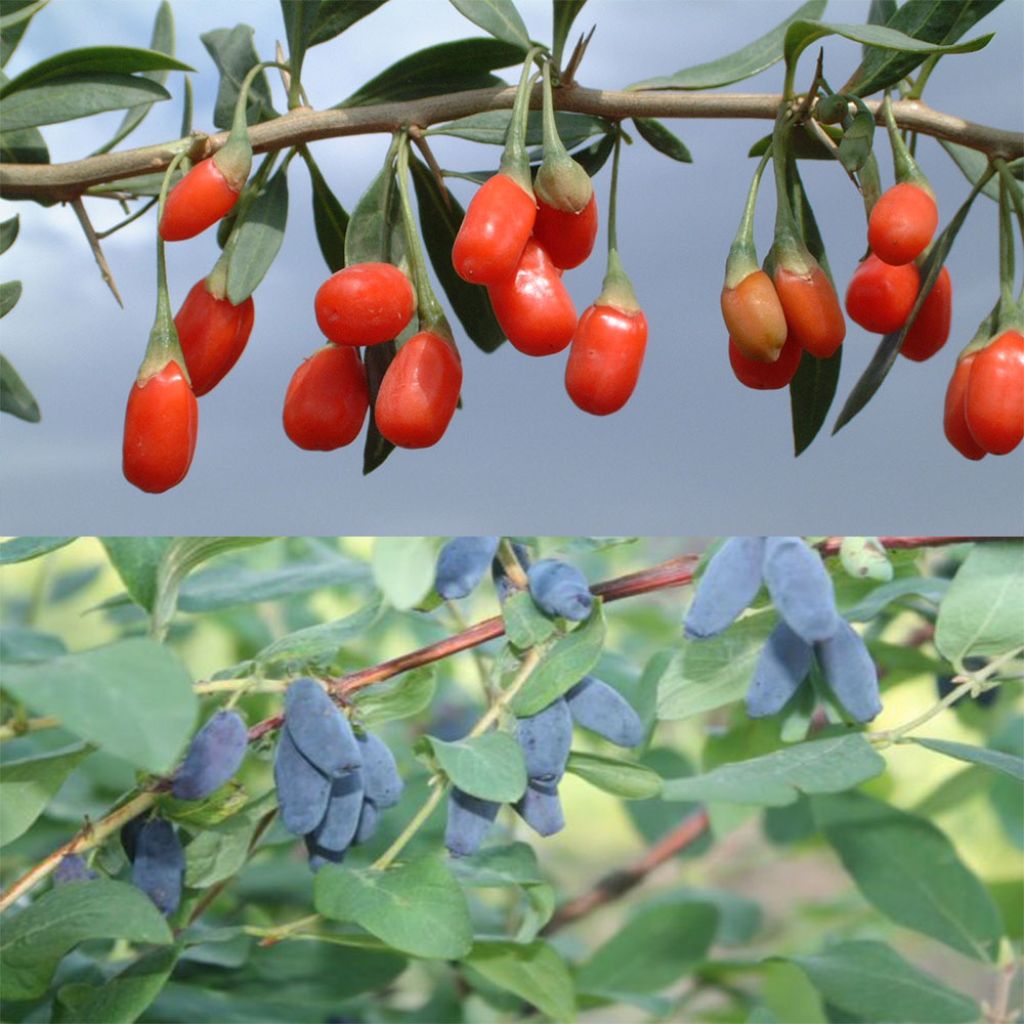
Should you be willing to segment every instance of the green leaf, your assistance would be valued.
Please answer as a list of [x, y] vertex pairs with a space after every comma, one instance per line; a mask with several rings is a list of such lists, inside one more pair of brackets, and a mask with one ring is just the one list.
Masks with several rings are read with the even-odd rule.
[[875, 617], [887, 606], [908, 596], [920, 597], [933, 604], [938, 605], [949, 588], [949, 580], [939, 577], [924, 577], [914, 576], [895, 580], [875, 588], [852, 607], [844, 611], [844, 616], [850, 621], [867, 621]]
[[[169, 0], [161, 0], [155, 20], [150, 43], [150, 51], [163, 53], [173, 57], [175, 46], [175, 36], [173, 15]], [[139, 105], [126, 111], [121, 123], [111, 139], [98, 149], [94, 151], [94, 155], [107, 152], [130, 134], [144, 119], [152, 107], [151, 103]], [[162, 85], [167, 81], [168, 69], [145, 71], [142, 76]]]
[[449, 743], [431, 736], [425, 737], [441, 768], [456, 787], [476, 797], [501, 803], [514, 803], [524, 794], [527, 782], [525, 766], [520, 746], [510, 734], [502, 732], [491, 732]]
[[15, 306], [21, 297], [22, 291], [22, 285], [20, 281], [13, 281], [0, 284], [0, 318], [6, 316]]
[[725, 764], [705, 774], [663, 781], [662, 799], [783, 806], [794, 802], [800, 794], [834, 793], [849, 789], [880, 774], [885, 768], [885, 762], [861, 734], [857, 733], [806, 742], [749, 760]]
[[986, 656], [1001, 655], [1024, 645], [1024, 545], [1018, 541], [977, 543], [956, 573], [940, 606], [935, 629], [935, 644], [942, 655], [959, 668], [967, 655]]
[[93, 748], [85, 745], [77, 746], [39, 756], [4, 762], [0, 792], [0, 848], [25, 833], [43, 811], [68, 776], [80, 762], [92, 752]]
[[542, 657], [539, 663], [512, 702], [512, 709], [519, 718], [536, 714], [576, 684], [595, 667], [600, 659], [604, 644], [606, 627], [601, 599], [596, 599], [589, 617], [571, 632], [559, 638]]
[[174, 763], [190, 733], [195, 719], [197, 703], [187, 671], [171, 651], [147, 639], [132, 638], [39, 663], [3, 666], [3, 687], [40, 715], [56, 715], [67, 730], [146, 771], [166, 772]]
[[288, 212], [287, 167], [282, 167], [273, 176], [248, 209], [232, 243], [233, 248], [228, 267], [227, 294], [232, 304], [239, 305], [252, 295], [272, 265], [282, 244], [286, 227]]
[[336, 272], [345, 266], [345, 241], [349, 220], [349, 216], [340, 202], [331, 190], [312, 157], [307, 147], [303, 147], [300, 151], [307, 164], [311, 180], [314, 226], [319, 246], [325, 261], [332, 273]]
[[77, 537], [20, 537], [0, 543], [0, 565], [12, 564], [31, 560], [51, 552], [72, 543]]
[[74, 120], [107, 111], [123, 109], [171, 98], [165, 88], [147, 79], [127, 75], [107, 74], [82, 74], [65, 77], [20, 90], [4, 99], [3, 120], [5, 132]]
[[566, 767], [567, 771], [576, 775], [598, 788], [621, 798], [631, 800], [646, 800], [660, 795], [662, 786], [661, 779], [655, 771], [641, 764], [612, 757], [575, 751], [571, 753]]
[[683, 142], [660, 121], [653, 118], [633, 118], [633, 123], [641, 137], [646, 141], [656, 150], [676, 161], [684, 163], [692, 163], [692, 156]]
[[424, 243], [435, 273], [453, 309], [468, 337], [484, 352], [492, 352], [504, 342], [505, 336], [493, 312], [486, 290], [463, 280], [454, 270], [451, 256], [455, 238], [466, 212], [446, 188], [442, 191], [434, 176], [424, 163], [414, 157], [410, 160]]
[[[985, 154], [961, 145], [942, 140], [937, 140], [955, 162], [973, 187], [989, 169], [989, 159]], [[989, 179], [981, 190], [981, 194], [999, 203], [1000, 185], [998, 175]], [[1024, 161], [1016, 160], [1009, 167], [1012, 173], [1019, 179], [1024, 168]]]
[[587, 0], [552, 0], [553, 14], [553, 62], [556, 68], [561, 69], [565, 45], [573, 23], [585, 4]]
[[[405, 251], [401, 232], [399, 198], [392, 167], [388, 165], [380, 172], [360, 199], [348, 224], [345, 240], [345, 265], [367, 262], [400, 262]], [[367, 356], [382, 346], [378, 345], [368, 349]]]
[[524, 54], [520, 48], [498, 40], [471, 38], [444, 43], [417, 51], [390, 66], [335, 107], [341, 108], [412, 99], [503, 84], [490, 71], [521, 63]]
[[486, 847], [471, 855], [451, 860], [450, 866], [455, 876], [465, 886], [486, 888], [493, 887], [527, 886], [543, 884], [545, 880], [532, 847], [525, 843], [518, 842], [507, 845]]
[[975, 197], [973, 192], [965, 201], [946, 227], [933, 242], [920, 268], [921, 283], [919, 292], [909, 316], [901, 329], [886, 335], [882, 338], [868, 366], [856, 383], [838, 416], [832, 432], [836, 433], [852, 420], [868, 403], [881, 385], [896, 360], [906, 334], [910, 329], [939, 274], [955, 239], [965, 220]]
[[4, 253], [12, 246], [18, 235], [20, 223], [20, 219], [18, 215], [0, 223], [0, 254]]
[[373, 410], [381, 383], [388, 367], [395, 357], [397, 349], [395, 341], [390, 341], [367, 348], [364, 354], [364, 364], [367, 376], [370, 412], [364, 446], [362, 473], [364, 477], [381, 466], [395, 449], [395, 445], [381, 434], [375, 420]]
[[82, 884], [58, 887], [44, 894], [27, 908], [6, 922], [0, 946], [0, 961], [4, 968], [0, 975], [0, 990], [4, 998], [18, 1001], [38, 998], [45, 993], [58, 961], [78, 943], [87, 940], [120, 938], [132, 942], [166, 945], [173, 941], [168, 925], [148, 896], [134, 886], [125, 883], [101, 879]]
[[288, 62], [292, 79], [301, 79], [301, 72], [305, 51], [314, 32], [319, 18], [321, 5], [320, 0], [282, 0], [280, 5], [285, 26], [288, 46]]
[[[467, 116], [429, 129], [425, 135], [445, 135], [483, 144], [504, 145], [511, 117], [511, 110], [493, 110]], [[607, 136], [609, 132], [608, 122], [596, 116], [559, 111], [555, 115], [556, 129], [567, 149], [572, 149], [595, 136]], [[542, 117], [540, 111], [531, 111], [528, 118], [526, 140], [526, 146], [537, 146], [543, 142]]]
[[1024, 782], [1024, 758], [1000, 751], [946, 740], [918, 737], [910, 737], [914, 742], [926, 748], [959, 760], [978, 765], [1000, 772], [1018, 781]]
[[596, 950], [580, 967], [576, 978], [579, 989], [590, 994], [604, 994], [614, 999], [623, 993], [645, 993], [656, 992], [675, 983], [706, 956], [718, 927], [719, 913], [711, 904], [695, 902], [676, 905], [650, 906], [639, 911], [607, 942]]
[[257, 801], [252, 809], [227, 820], [216, 828], [200, 832], [185, 848], [186, 865], [185, 884], [188, 888], [205, 889], [235, 875], [245, 864], [253, 834], [262, 815], [274, 807], [274, 795], [270, 794], [269, 799]]
[[47, 4], [50, 0], [4, 0], [3, 13], [0, 17], [0, 68], [6, 64], [15, 51], [32, 18]]
[[460, 887], [440, 860], [428, 856], [382, 871], [367, 869], [359, 870], [329, 866], [318, 871], [314, 885], [315, 909], [329, 919], [357, 924], [395, 949], [425, 959], [458, 959], [469, 953], [473, 938], [473, 928], [465, 898]]
[[381, 615], [381, 600], [377, 597], [350, 615], [341, 619], [309, 627], [287, 634], [259, 651], [255, 656], [254, 661], [264, 669], [275, 663], [289, 661], [307, 665], [311, 663], [331, 663], [342, 647], [370, 629]]
[[[898, 30], [912, 37], [931, 43], [952, 43], [998, 5], [1001, 0], [965, 0], [956, 4], [933, 0], [906, 0], [886, 22], [888, 28]], [[910, 54], [894, 50], [866, 47], [862, 62], [850, 79], [839, 91], [864, 96], [896, 85], [922, 63], [923, 58], [917, 54]]]
[[22, 627], [0, 626], [0, 661], [23, 663], [45, 661], [66, 653], [66, 648], [62, 640], [53, 634]]
[[[230, 128], [241, 85], [246, 75], [260, 60], [254, 41], [254, 28], [240, 23], [231, 29], [216, 29], [199, 36], [217, 67], [220, 79], [213, 120], [215, 126], [222, 129]], [[265, 72], [259, 72], [249, 88], [246, 116], [248, 124], [258, 123], [277, 116], [272, 104], [271, 92]]]
[[[0, 87], [0, 99], [5, 99], [17, 93], [50, 82], [83, 76], [106, 75], [125, 77], [137, 72], [172, 70], [195, 72], [194, 68], [163, 52], [119, 46], [104, 46], [65, 51], [44, 60], [26, 70]], [[9, 112], [5, 106], [5, 123]], [[14, 126], [5, 124], [5, 128]]]
[[336, 37], [354, 24], [380, 7], [386, 0], [322, 0], [316, 26], [306, 46], [311, 47]]
[[629, 86], [629, 90], [646, 89], [675, 89], [696, 90], [717, 88], [749, 78], [773, 66], [783, 57], [783, 46], [788, 26], [801, 19], [813, 19], [819, 17], [826, 7], [826, 0], [808, 0], [792, 15], [771, 31], [735, 52], [724, 57], [677, 72], [673, 75], [648, 79]]
[[537, 940], [527, 944], [493, 940], [482, 940], [474, 943], [472, 950], [463, 960], [465, 964], [492, 984], [518, 997], [553, 1021], [565, 1022], [574, 1020], [576, 1015], [575, 990], [568, 966], [562, 956], [547, 942]]
[[554, 622], [542, 613], [527, 591], [513, 593], [505, 602], [502, 609], [507, 639], [514, 647], [524, 650], [545, 642], [553, 635], [555, 628]]
[[0, 411], [6, 412], [28, 422], [36, 423], [40, 421], [41, 415], [37, 401], [13, 366], [4, 356], [0, 353]]
[[882, 1024], [913, 1024], [924, 1021], [934, 1024], [967, 1024], [980, 1019], [981, 1009], [972, 999], [947, 987], [938, 979], [917, 969], [884, 943], [870, 941], [850, 941], [833, 944], [819, 954], [788, 958], [802, 970], [829, 1003], [854, 1015], [857, 1020]]
[[431, 705], [436, 687], [436, 669], [432, 666], [424, 666], [401, 675], [393, 680], [357, 691], [351, 698], [357, 712], [359, 721], [367, 728], [372, 728], [386, 722], [415, 716]]
[[133, 601], [148, 612], [152, 610], [157, 594], [157, 577], [160, 564], [172, 541], [170, 537], [113, 537], [101, 538], [101, 542], [113, 566], [119, 575]]
[[438, 543], [435, 537], [380, 537], [375, 540], [372, 558], [373, 575], [378, 586], [390, 604], [399, 611], [413, 608], [424, 600], [433, 588]]
[[998, 915], [982, 883], [962, 864], [948, 838], [930, 822], [857, 792], [812, 800], [812, 810], [819, 827], [834, 848], [865, 898], [894, 922], [930, 936], [973, 958], [987, 961], [994, 958], [1002, 932]]
[[496, 38], [520, 49], [524, 54], [530, 45], [530, 39], [525, 25], [512, 0], [450, 0], [453, 6], [468, 19]]
[[657, 714], [660, 720], [682, 719], [733, 703], [743, 698], [750, 684], [758, 657], [777, 619], [770, 609], [762, 609], [741, 619], [726, 631], [711, 639], [684, 643], [673, 656], [659, 680]]

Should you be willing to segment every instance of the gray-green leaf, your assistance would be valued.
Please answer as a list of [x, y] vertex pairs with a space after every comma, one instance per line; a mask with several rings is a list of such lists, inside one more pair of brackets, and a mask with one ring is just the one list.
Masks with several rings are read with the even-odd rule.
[[501, 803], [513, 803], [522, 796], [527, 784], [526, 772], [521, 749], [513, 737], [503, 732], [491, 732], [453, 742], [446, 742], [433, 737], [426, 737], [441, 768], [456, 787], [478, 798]]

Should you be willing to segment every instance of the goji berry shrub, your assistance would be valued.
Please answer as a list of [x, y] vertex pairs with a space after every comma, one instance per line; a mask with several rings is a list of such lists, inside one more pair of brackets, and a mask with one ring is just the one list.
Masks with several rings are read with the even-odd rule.
[[645, 1020], [964, 1021], [1016, 1019], [1020, 1004], [1024, 557], [1021, 540], [943, 537], [747, 537], [684, 548], [678, 540], [559, 538], [21, 538], [1, 544], [2, 624], [2, 994], [4, 1020], [297, 1021]]
[[[874, 396], [899, 354], [919, 363], [941, 352], [951, 331], [954, 286], [945, 262], [958, 232], [979, 194], [1000, 203], [998, 304], [952, 370], [944, 424], [952, 444], [969, 458], [1008, 453], [1021, 442], [1021, 314], [1013, 263], [1022, 214], [1021, 134], [972, 124], [960, 126], [918, 104], [941, 56], [982, 49], [991, 35], [966, 37], [993, 4], [954, 0], [870, 4], [865, 26], [823, 21], [825, 0], [808, 0], [772, 32], [719, 59], [612, 91], [583, 88], [588, 34], [569, 47], [584, 2], [554, 0], [551, 38], [532, 40], [512, 0], [454, 4], [487, 35], [420, 49], [385, 69], [335, 108], [317, 110], [301, 79], [305, 54], [313, 46], [330, 45], [345, 60], [345, 30], [381, 3], [283, 3], [284, 41], [275, 59], [261, 59], [247, 25], [213, 30], [201, 37], [220, 73], [212, 136], [192, 129], [192, 98], [179, 73], [194, 71], [175, 58], [170, 6], [161, 3], [150, 48], [100, 47], [57, 53], [2, 85], [0, 189], [6, 198], [73, 201], [108, 282], [115, 288], [84, 199], [115, 194], [130, 211], [104, 237], [156, 206], [158, 309], [153, 335], [130, 392], [123, 439], [124, 476], [143, 491], [164, 491], [185, 479], [198, 439], [198, 405], [249, 350], [294, 339], [262, 338], [253, 298], [277, 256], [287, 224], [289, 176], [300, 163], [310, 175], [317, 241], [331, 275], [295, 318], [296, 332], [310, 339], [290, 381], [252, 406], [254, 417], [277, 405], [285, 434], [303, 450], [335, 450], [364, 437], [364, 472], [376, 470], [396, 447], [427, 448], [441, 442], [463, 398], [476, 399], [458, 350], [467, 341], [490, 353], [503, 344], [556, 365], [570, 403], [587, 414], [607, 417], [629, 403], [641, 378], [648, 343], [679, 346], [679, 324], [649, 323], [643, 307], [645, 285], [626, 276], [637, 238], [618, 241], [615, 208], [623, 146], [636, 140], [681, 163], [692, 162], [687, 146], [650, 112], [682, 117], [731, 115], [733, 96], [688, 95], [732, 85], [783, 61], [781, 103], [768, 93], [742, 115], [775, 119], [774, 131], [750, 150], [760, 161], [735, 241], [681, 239], [678, 266], [716, 250], [726, 255], [721, 349], [739, 382], [753, 389], [789, 389], [797, 454], [821, 432], [835, 396], [847, 323], [824, 247], [829, 221], [812, 211], [799, 168], [805, 159], [831, 160], [837, 172], [828, 204], [864, 205], [866, 252], [845, 290], [848, 319], [883, 339], [835, 422], [838, 430]], [[382, 169], [349, 215], [313, 157], [320, 139], [363, 132], [391, 134]], [[112, 109], [127, 110], [114, 138], [86, 162], [52, 168], [40, 127]], [[970, 193], [955, 214], [941, 209], [914, 153], [919, 134], [937, 136], [969, 179]], [[215, 228], [223, 253], [209, 272], [172, 303], [163, 269], [165, 243], [187, 261], [187, 240]], [[185, 94], [182, 137], [161, 146], [112, 152], [171, 91]], [[860, 66], [834, 91], [822, 61], [813, 71], [800, 58], [827, 35], [863, 47]], [[752, 231], [758, 186], [769, 162], [776, 184], [776, 228], [762, 266]], [[442, 137], [480, 142], [485, 170], [442, 168], [433, 148]], [[606, 278], [598, 296], [577, 294], [572, 272], [592, 258], [600, 227], [606, 227]], [[6, 362], [0, 409], [35, 420], [40, 410], [25, 384]], [[3, 26], [5, 62], [42, 5], [14, 2]], [[884, 188], [874, 129], [885, 121], [895, 180]], [[467, 178], [478, 187], [465, 211], [447, 188], [450, 178]], [[522, 64], [513, 101], [492, 72]], [[695, 172], [686, 188], [730, 201]], [[18, 284], [3, 285], [2, 314], [17, 302]], [[18, 218], [4, 222], [0, 247], [7, 248], [17, 233]], [[929, 395], [932, 418], [939, 424], [942, 395]]]

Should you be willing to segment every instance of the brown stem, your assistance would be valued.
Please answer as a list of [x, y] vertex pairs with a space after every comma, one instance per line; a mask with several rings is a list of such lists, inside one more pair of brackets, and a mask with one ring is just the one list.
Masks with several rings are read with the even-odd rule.
[[[250, 138], [257, 153], [286, 148], [325, 138], [372, 133], [393, 133], [412, 123], [422, 128], [483, 111], [512, 108], [515, 92], [511, 87], [474, 90], [395, 103], [318, 111], [299, 107], [274, 120], [250, 127]], [[195, 161], [211, 155], [227, 142], [227, 131], [204, 138], [177, 140], [143, 148], [104, 154], [62, 164], [0, 164], [0, 194], [11, 197], [58, 200], [71, 200], [92, 186], [129, 177], [163, 171], [186, 143]], [[575, 86], [558, 90], [556, 102], [559, 109], [617, 120], [632, 117], [744, 119], [774, 120], [783, 97], [779, 94], [695, 93], [660, 90], [611, 91]], [[1012, 160], [1024, 155], [1024, 133], [977, 124], [934, 110], [920, 101], [900, 100], [892, 106], [899, 127]], [[884, 123], [878, 100], [866, 103], [879, 124]]]
[[124, 304], [111, 270], [102, 249], [100, 239], [92, 224], [80, 195], [74, 197], [71, 201], [71, 205], [84, 232], [103, 279], [112, 293], [119, 306], [123, 308]]

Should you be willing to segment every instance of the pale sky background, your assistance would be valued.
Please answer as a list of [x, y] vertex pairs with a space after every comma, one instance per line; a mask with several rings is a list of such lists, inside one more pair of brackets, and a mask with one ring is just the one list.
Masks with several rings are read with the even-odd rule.
[[[483, 533], [635, 534], [1020, 532], [1024, 452], [969, 464], [946, 443], [941, 431], [941, 403], [956, 356], [996, 298], [996, 205], [980, 198], [949, 260], [955, 288], [953, 330], [947, 348], [923, 366], [900, 359], [870, 407], [834, 439], [826, 433], [878, 339], [850, 325], [838, 395], [827, 429], [798, 460], [791, 455], [788, 392], [748, 392], [731, 375], [718, 305], [723, 265], [754, 166], [745, 153], [771, 127], [767, 122], [672, 121], [694, 156], [694, 165], [674, 164], [639, 140], [623, 153], [619, 246], [651, 325], [647, 359], [637, 391], [623, 412], [600, 420], [577, 411], [563, 391], [564, 355], [532, 360], [507, 346], [488, 357], [463, 338], [464, 406], [434, 450], [395, 453], [379, 471], [363, 479], [361, 441], [330, 454], [305, 453], [287, 441], [280, 424], [282, 397], [295, 366], [321, 344], [313, 316], [313, 296], [327, 274], [313, 234], [308, 177], [300, 160], [293, 164], [288, 232], [280, 256], [256, 295], [256, 327], [243, 360], [217, 389], [200, 401], [200, 441], [191, 471], [184, 484], [162, 496], [143, 495], [122, 480], [119, 455], [124, 406], [152, 322], [154, 298], [153, 213], [105, 242], [105, 250], [127, 304], [121, 312], [103, 285], [71, 209], [0, 202], [0, 220], [21, 213], [21, 236], [0, 264], [0, 280], [22, 279], [24, 296], [0, 326], [0, 345], [38, 397], [44, 415], [37, 426], [2, 416], [0, 531], [5, 534]], [[575, 29], [598, 28], [578, 78], [582, 84], [614, 88], [720, 56], [763, 33], [795, 9], [795, 3], [590, 0]], [[338, 39], [309, 52], [303, 81], [317, 108], [336, 103], [398, 58], [433, 43], [482, 34], [444, 0], [392, 0]], [[1024, 3], [1008, 0], [969, 34], [997, 31], [986, 51], [944, 59], [930, 82], [926, 99], [938, 109], [1009, 129], [1024, 124], [1021, 65]], [[99, 44], [147, 45], [157, 4], [151, 0], [56, 0], [36, 18], [7, 70], [12, 75], [60, 49]], [[268, 58], [283, 31], [278, 4], [269, 0], [175, 2], [179, 57], [197, 68], [195, 126], [210, 128], [217, 78], [199, 33], [244, 21], [255, 26], [258, 52]], [[864, 249], [861, 203], [836, 164], [802, 165], [841, 290]], [[368, 136], [315, 143], [315, 156], [349, 211], [379, 168], [388, 139]], [[121, 113], [43, 129], [55, 161], [81, 157], [110, 135]], [[167, 249], [173, 306], [209, 268], [217, 253], [212, 233]], [[918, 149], [946, 222], [967, 192], [967, 183], [937, 144], [923, 138]], [[173, 101], [158, 105], [126, 145], [136, 146], [177, 137], [182, 79], [172, 74]], [[442, 165], [470, 171], [498, 161], [499, 149], [437, 139]], [[594, 258], [566, 278], [580, 312], [597, 297], [603, 272], [603, 230]], [[826, 39], [826, 77], [841, 84], [859, 60], [856, 43]], [[532, 37], [550, 40], [550, 3], [522, 0], [519, 4]], [[867, 0], [831, 0], [825, 19], [862, 22]], [[769, 181], [757, 219], [759, 252], [769, 245], [773, 204]], [[778, 91], [781, 64], [734, 90]], [[88, 207], [100, 229], [121, 217], [113, 203], [93, 199]], [[595, 183], [604, 214], [610, 165]], [[885, 143], [880, 149], [884, 181], [892, 181]], [[278, 110], [285, 106], [276, 75], [272, 82]], [[452, 186], [465, 205], [473, 186]]]

